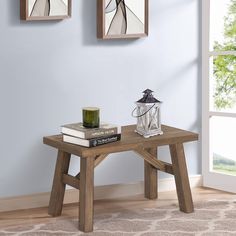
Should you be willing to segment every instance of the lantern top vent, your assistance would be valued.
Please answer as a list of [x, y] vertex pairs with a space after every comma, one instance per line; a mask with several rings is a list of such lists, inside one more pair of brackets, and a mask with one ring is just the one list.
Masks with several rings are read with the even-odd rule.
[[143, 91], [144, 95], [143, 96], [140, 100], [136, 101], [139, 103], [161, 103], [161, 101], [160, 101], [154, 97], [152, 93], [153, 93], [153, 91], [149, 89], [145, 89], [147, 90]]

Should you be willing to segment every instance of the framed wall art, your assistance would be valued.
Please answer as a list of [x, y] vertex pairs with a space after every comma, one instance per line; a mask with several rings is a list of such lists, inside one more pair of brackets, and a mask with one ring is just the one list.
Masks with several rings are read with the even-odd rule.
[[135, 38], [146, 37], [148, 34], [148, 0], [97, 0], [97, 37], [101, 39], [124, 38]]
[[20, 0], [21, 5], [20, 7], [21, 19], [24, 20], [58, 20], [68, 18], [71, 16], [71, 0]]

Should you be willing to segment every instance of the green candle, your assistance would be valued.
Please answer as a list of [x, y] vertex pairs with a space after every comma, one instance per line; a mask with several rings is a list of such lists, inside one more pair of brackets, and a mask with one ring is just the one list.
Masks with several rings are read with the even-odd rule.
[[85, 107], [82, 109], [83, 113], [83, 126], [87, 128], [98, 128], [99, 126], [100, 119], [99, 118], [99, 108], [95, 107]]

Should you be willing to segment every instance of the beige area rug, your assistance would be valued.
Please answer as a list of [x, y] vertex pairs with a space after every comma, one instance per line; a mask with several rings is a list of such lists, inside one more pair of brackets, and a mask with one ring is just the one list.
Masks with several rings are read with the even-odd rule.
[[211, 201], [197, 202], [195, 200], [195, 213], [187, 214], [178, 211], [178, 206], [176, 203], [153, 208], [147, 208], [141, 207], [138, 209], [127, 210], [123, 209], [108, 213], [95, 214], [94, 223], [94, 232], [86, 234], [78, 231], [78, 222], [76, 218], [67, 217], [49, 218], [46, 223], [32, 224], [33, 225], [28, 224], [20, 227], [8, 227], [0, 230], [0, 235], [15, 235], [28, 236], [67, 235], [74, 236], [78, 235], [97, 236], [167, 236], [171, 235], [176, 236], [229, 236], [236, 235], [236, 200], [209, 200]]

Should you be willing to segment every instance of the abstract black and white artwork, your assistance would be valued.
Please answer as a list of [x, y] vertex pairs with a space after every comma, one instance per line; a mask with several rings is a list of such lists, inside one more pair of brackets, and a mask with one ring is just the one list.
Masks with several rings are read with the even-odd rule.
[[22, 4], [21, 9], [23, 12], [25, 9], [25, 14], [26, 14], [25, 18], [30, 20], [31, 19], [61, 19], [66, 18], [70, 16], [71, 0], [21, 0]]
[[[118, 38], [123, 38], [135, 36], [138, 37], [147, 36], [148, 18], [148, 0], [97, 0], [101, 2], [97, 7], [103, 7], [102, 12], [102, 25], [101, 25], [103, 33], [103, 38]], [[101, 15], [98, 11], [98, 16]], [[102, 9], [98, 9], [99, 12]], [[101, 34], [101, 29], [100, 32]], [[98, 35], [99, 37], [99, 32]]]

